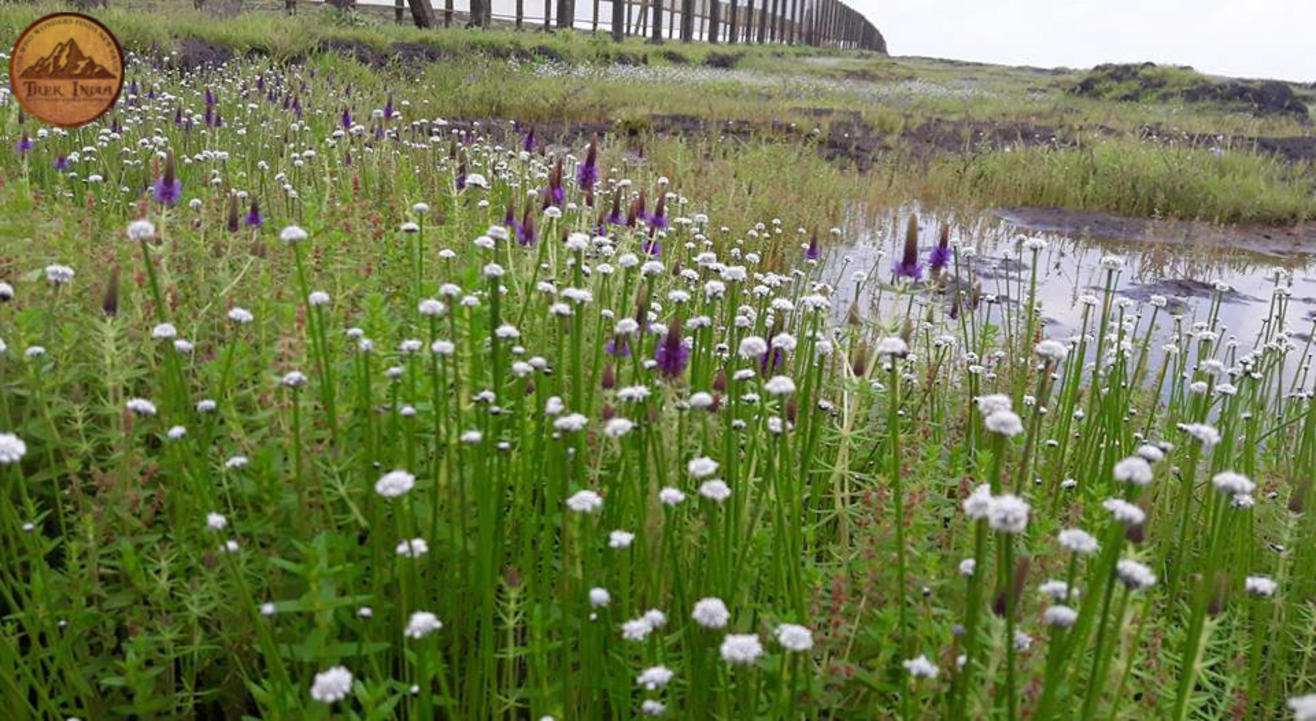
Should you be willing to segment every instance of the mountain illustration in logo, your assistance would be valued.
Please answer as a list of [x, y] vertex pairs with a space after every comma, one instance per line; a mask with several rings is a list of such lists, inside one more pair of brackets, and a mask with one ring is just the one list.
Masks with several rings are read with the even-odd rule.
[[25, 79], [114, 79], [115, 75], [83, 53], [74, 39], [70, 38], [58, 44], [50, 53], [33, 63], [21, 72], [19, 77]]

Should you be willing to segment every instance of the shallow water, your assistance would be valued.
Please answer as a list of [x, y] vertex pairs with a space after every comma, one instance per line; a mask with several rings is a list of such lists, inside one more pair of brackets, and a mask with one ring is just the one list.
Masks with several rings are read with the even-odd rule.
[[[1149, 319], [1147, 303], [1154, 294], [1167, 298], [1167, 307], [1159, 313], [1153, 337], [1153, 360], [1160, 361], [1160, 347], [1171, 339], [1174, 315], [1182, 316], [1185, 331], [1196, 321], [1206, 321], [1216, 283], [1227, 284], [1217, 323], [1222, 343], [1236, 339], [1241, 353], [1251, 349], [1265, 331], [1278, 270], [1286, 271], [1293, 294], [1285, 321], [1294, 342], [1306, 358], [1316, 315], [1316, 241], [1303, 230], [1224, 229], [1206, 224], [1151, 222], [1063, 211], [1004, 210], [972, 218], [926, 211], [920, 212], [920, 262], [925, 263], [943, 223], [951, 227], [951, 241], [976, 250], [973, 267], [985, 293], [1016, 299], [1026, 296], [1030, 272], [1029, 254], [1016, 241], [1021, 236], [1043, 238], [1048, 246], [1041, 252], [1037, 282], [1044, 336], [1064, 341], [1080, 331], [1083, 309], [1079, 298], [1085, 294], [1101, 295], [1106, 277], [1100, 259], [1113, 254], [1126, 262], [1115, 289], [1118, 295], [1136, 301]], [[855, 240], [834, 246], [825, 260], [824, 278], [847, 299], [836, 311], [845, 314], [854, 284], [852, 274], [861, 270], [885, 284], [893, 278], [892, 265], [902, 251], [907, 218], [915, 209], [905, 208], [852, 222], [843, 237]], [[902, 317], [906, 308], [892, 309], [893, 294], [870, 283], [859, 299], [863, 315], [871, 321]], [[914, 305], [946, 302], [939, 294], [923, 294]]]

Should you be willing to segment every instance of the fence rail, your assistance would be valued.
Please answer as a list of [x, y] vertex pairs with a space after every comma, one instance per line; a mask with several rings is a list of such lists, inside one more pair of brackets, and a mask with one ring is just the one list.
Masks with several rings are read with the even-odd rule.
[[[858, 12], [838, 0], [578, 0], [492, 0], [312, 0], [305, 5], [327, 4], [339, 7], [393, 7], [396, 23], [414, 23], [423, 27], [492, 27], [496, 22], [521, 28], [566, 28], [609, 33], [616, 41], [628, 36], [646, 37], [656, 41], [674, 40], [732, 44], [780, 44], [885, 51], [885, 42], [876, 27]], [[284, 0], [289, 13], [295, 11], [297, 0]]]

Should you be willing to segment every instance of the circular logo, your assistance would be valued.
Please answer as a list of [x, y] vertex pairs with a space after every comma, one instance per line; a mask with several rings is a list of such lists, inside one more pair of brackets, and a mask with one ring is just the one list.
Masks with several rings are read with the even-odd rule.
[[32, 24], [20, 35], [10, 58], [9, 75], [12, 92], [28, 113], [46, 124], [67, 128], [79, 127], [96, 120], [113, 107], [124, 85], [124, 56], [118, 41], [106, 27], [91, 17], [76, 13], [58, 13], [43, 17]]

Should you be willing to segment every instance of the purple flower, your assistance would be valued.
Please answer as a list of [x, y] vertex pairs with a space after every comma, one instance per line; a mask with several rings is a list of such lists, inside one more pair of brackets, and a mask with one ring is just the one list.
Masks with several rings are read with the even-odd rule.
[[391, 94], [389, 94], [387, 98], [386, 104], [383, 110], [383, 116], [386, 121], [393, 118], [395, 114], [395, 110]]
[[34, 145], [34, 141], [29, 136], [25, 130], [16, 144], [16, 151], [24, 155], [33, 149]]
[[591, 190], [598, 179], [597, 154], [597, 135], [590, 142], [585, 161], [577, 167], [577, 181], [580, 187], [587, 191]]
[[608, 354], [615, 357], [629, 357], [631, 354], [628, 337], [619, 335], [606, 342], [605, 349]]
[[810, 242], [805, 252], [805, 257], [807, 260], [814, 261], [818, 260], [820, 256], [820, 250], [816, 231], [811, 237]]
[[537, 146], [537, 140], [535, 134], [535, 128], [530, 127], [523, 140], [523, 150], [526, 152], [533, 152]]
[[528, 204], [523, 214], [522, 221], [515, 225], [517, 241], [523, 246], [533, 246], [538, 240], [538, 236], [536, 231], [535, 218], [531, 208]]
[[53, 162], [53, 168], [58, 171], [67, 171], [70, 166], [67, 156], [63, 155], [58, 155]]
[[652, 256], [661, 258], [663, 249], [661, 241], [652, 236], [644, 240], [641, 245], [642, 250]]
[[951, 255], [949, 245], [949, 226], [943, 225], [941, 229], [938, 243], [931, 252], [929, 256], [929, 265], [931, 270], [935, 273], [941, 271], [949, 262]]
[[258, 228], [263, 226], [263, 220], [256, 197], [253, 194], [249, 208], [244, 220], [246, 227], [251, 228]]
[[681, 332], [681, 323], [679, 319], [675, 319], [670, 325], [664, 338], [655, 349], [654, 358], [661, 373], [669, 379], [678, 378], [684, 371], [689, 358], [689, 349], [685, 347]]
[[257, 76], [256, 83], [256, 87], [258, 91], [265, 91], [265, 81], [262, 74]]
[[459, 167], [458, 172], [454, 180], [455, 186], [457, 191], [462, 191], [466, 187], [467, 175], [467, 170], [465, 162], [462, 162]]
[[176, 176], [175, 162], [173, 155], [169, 154], [166, 159], [163, 174], [158, 178], [153, 187], [153, 193], [155, 201], [163, 205], [172, 206], [181, 199], [182, 191], [182, 183]]
[[619, 226], [623, 224], [625, 220], [620, 211], [620, 190], [615, 190], [613, 194], [612, 206], [605, 219], [608, 224], [615, 226]]
[[780, 369], [784, 360], [784, 352], [779, 348], [771, 348], [760, 357], [760, 362], [761, 374], [766, 375], [769, 373], [773, 373]]
[[650, 226], [657, 229], [665, 229], [669, 226], [665, 213], [665, 196], [660, 195], [653, 214], [649, 215], [646, 219]]
[[215, 105], [217, 101], [216, 97], [210, 89], [207, 89], [205, 95], [205, 103], [208, 108]]
[[349, 108], [344, 108], [341, 117], [341, 124], [344, 130], [351, 130], [353, 119]]
[[916, 216], [910, 215], [902, 257], [894, 265], [893, 269], [896, 276], [917, 280], [921, 278], [922, 266], [918, 261], [918, 220]]

